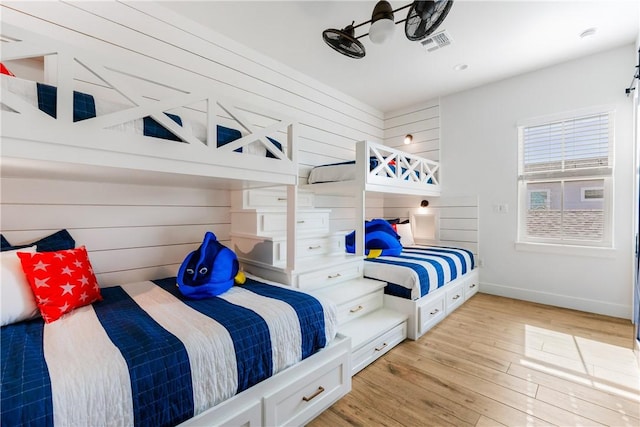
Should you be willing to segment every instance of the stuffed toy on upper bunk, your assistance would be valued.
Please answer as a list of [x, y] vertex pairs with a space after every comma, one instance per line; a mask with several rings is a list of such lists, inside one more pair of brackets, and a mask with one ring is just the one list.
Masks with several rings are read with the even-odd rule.
[[[389, 222], [383, 219], [375, 219], [365, 222], [365, 253], [368, 257], [387, 256], [399, 256], [403, 248], [400, 242], [400, 237], [393, 228]], [[345, 245], [347, 253], [355, 253], [355, 230], [349, 234], [345, 236]]]
[[239, 263], [235, 252], [220, 243], [214, 233], [208, 231], [198, 249], [188, 254], [179, 269], [177, 277], [178, 288], [184, 296], [193, 299], [203, 299], [219, 295], [230, 289], [235, 283], [243, 284], [245, 276], [239, 269]]

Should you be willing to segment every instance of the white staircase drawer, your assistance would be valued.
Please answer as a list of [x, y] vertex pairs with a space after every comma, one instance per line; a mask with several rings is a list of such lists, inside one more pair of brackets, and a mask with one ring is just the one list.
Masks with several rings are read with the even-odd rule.
[[449, 313], [451, 312], [461, 305], [465, 300], [464, 294], [465, 290], [464, 287], [464, 283], [459, 283], [446, 291], [446, 312]]
[[344, 304], [339, 305], [337, 315], [338, 323], [341, 324], [369, 313], [383, 307], [383, 292], [381, 291], [366, 295], [364, 295], [357, 299]]
[[402, 342], [407, 336], [407, 322], [405, 321], [400, 324], [387, 331], [380, 336], [367, 343], [352, 353], [352, 375], [354, 375], [398, 344]]
[[419, 308], [419, 334], [423, 334], [444, 318], [446, 317], [445, 304], [445, 295], [443, 295], [426, 305]]
[[318, 270], [299, 274], [298, 279], [298, 287], [307, 290], [326, 286], [330, 286], [352, 278], [361, 277], [362, 273], [362, 260], [345, 263], [332, 266]]
[[298, 258], [302, 258], [335, 253], [343, 253], [345, 250], [345, 237], [341, 235], [334, 235], [330, 236], [325, 236], [299, 239], [296, 243], [296, 255]]
[[[232, 233], [236, 233], [251, 234], [259, 236], [275, 236], [286, 235], [286, 227], [287, 217], [286, 212], [251, 211], [234, 212], [231, 230]], [[301, 233], [309, 233], [313, 232], [322, 233], [329, 233], [329, 217], [330, 211], [325, 210], [323, 211], [315, 210], [317, 211], [298, 212], [296, 222], [296, 230]]]
[[[278, 207], [287, 208], [287, 191], [283, 188], [261, 188], [259, 189], [251, 189], [232, 191], [232, 205], [233, 209], [242, 209], [271, 208]], [[314, 201], [314, 197], [313, 193], [299, 191], [297, 197], [297, 207], [313, 207]]]

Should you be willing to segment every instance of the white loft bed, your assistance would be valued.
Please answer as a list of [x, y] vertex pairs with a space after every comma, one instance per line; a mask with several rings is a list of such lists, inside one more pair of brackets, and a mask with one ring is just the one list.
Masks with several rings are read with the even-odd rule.
[[[16, 174], [26, 169], [55, 172], [72, 168], [79, 173], [95, 173], [104, 176], [121, 174], [131, 170], [134, 175], [144, 171], [156, 175], [171, 174], [174, 179], [192, 177], [242, 181], [236, 186], [296, 185], [298, 170], [295, 146], [295, 120], [277, 113], [256, 108], [236, 100], [227, 100], [200, 88], [189, 87], [189, 82], [174, 75], [165, 75], [157, 70], [152, 78], [130, 69], [125, 65], [103, 64], [96, 55], [52, 40], [3, 22], [3, 45], [0, 55], [2, 61], [44, 57], [45, 73], [57, 88], [57, 119], [45, 114], [23, 97], [11, 90], [7, 82], [11, 77], [3, 76], [2, 99], [2, 166], [3, 174]], [[73, 90], [93, 95], [97, 99], [104, 98], [123, 107], [89, 119], [73, 122]], [[178, 143], [114, 129], [132, 128], [131, 123], [149, 116], [182, 141]], [[241, 131], [241, 138], [220, 147], [216, 144], [216, 128], [218, 124]], [[201, 140], [185, 126], [181, 127], [163, 113], [172, 113], [199, 124], [205, 136]], [[255, 152], [257, 147], [272, 154], [271, 159], [248, 154], [247, 150]], [[281, 141], [283, 148], [280, 152], [268, 137]], [[233, 152], [242, 147], [243, 153]]]
[[[57, 87], [57, 117], [53, 118], [10, 89], [12, 77], [3, 76], [2, 97], [2, 151], [0, 160], [2, 176], [125, 182], [138, 182], [173, 185], [210, 184], [218, 188], [246, 188], [286, 185], [288, 189], [288, 225], [295, 224], [295, 205], [298, 170], [295, 137], [296, 122], [280, 114], [218, 97], [212, 93], [189, 87], [189, 79], [155, 70], [153, 76], [141, 75], [125, 63], [102, 65], [97, 55], [3, 22], [2, 31], [3, 46], [0, 55], [2, 61], [44, 57], [45, 74], [49, 75], [48, 83]], [[190, 425], [298, 425], [308, 422], [350, 390], [350, 341], [339, 336], [323, 350], [198, 415], [184, 423]], [[124, 99], [128, 104], [126, 108], [77, 122], [73, 121], [73, 90], [101, 97]], [[150, 117], [181, 140], [171, 141], [111, 128], [131, 128], [130, 122]], [[164, 112], [180, 115], [186, 120], [204, 119], [205, 136], [200, 139], [167, 117]], [[218, 124], [242, 131], [240, 138], [218, 148], [215, 129]], [[295, 226], [289, 226], [288, 242], [295, 243]], [[257, 145], [264, 152], [271, 152], [271, 157], [255, 153]], [[277, 148], [273, 140], [282, 142], [282, 150]], [[243, 153], [233, 152], [242, 147]]]
[[[440, 197], [439, 163], [431, 160], [368, 141], [361, 141], [356, 144], [356, 157], [355, 164], [338, 164], [316, 167], [310, 174], [310, 181], [324, 181], [329, 174], [322, 173], [315, 174], [314, 170], [327, 167], [335, 168], [337, 179], [331, 182], [321, 182], [306, 184], [304, 188], [319, 194], [352, 195], [356, 197], [356, 218], [362, 218], [356, 226], [355, 254], [364, 257], [364, 246], [365, 198], [367, 192], [389, 193], [396, 195]], [[407, 299], [385, 294], [385, 306], [408, 315], [407, 337], [411, 339], [417, 339], [475, 293], [479, 287], [479, 268], [475, 268], [444, 286], [417, 299]], [[433, 234], [426, 239], [416, 240], [418, 244], [447, 245], [439, 240], [439, 220], [437, 215], [425, 215], [417, 211], [409, 214], [413, 228], [417, 220], [424, 223], [427, 218]], [[477, 198], [471, 205], [475, 212], [472, 216], [477, 225]], [[477, 226], [476, 224], [474, 251], [477, 255]]]
[[[305, 187], [317, 193], [336, 194], [342, 194], [355, 191], [376, 192], [390, 192], [409, 195], [434, 196], [440, 195], [439, 171], [440, 167], [438, 162], [370, 141], [361, 141], [356, 144], [356, 157], [355, 162], [349, 162], [318, 166], [311, 171], [309, 184]], [[337, 173], [331, 175], [323, 171], [332, 169]]]

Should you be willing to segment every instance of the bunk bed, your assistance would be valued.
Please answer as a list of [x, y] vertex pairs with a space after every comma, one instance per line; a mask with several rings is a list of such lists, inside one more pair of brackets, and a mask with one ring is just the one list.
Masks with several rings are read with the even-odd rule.
[[[2, 424], [149, 425], [264, 425], [305, 424], [350, 390], [349, 340], [336, 334], [335, 306], [308, 294], [251, 276], [244, 285], [212, 299], [191, 301], [178, 294], [175, 278], [127, 284], [102, 289], [102, 300], [80, 308], [51, 323], [32, 318], [2, 326]], [[104, 63], [94, 54], [3, 22], [2, 61], [43, 57], [55, 76], [44, 85], [9, 75], [2, 75], [2, 176], [117, 181], [216, 185], [220, 188], [254, 188], [287, 185], [290, 211], [294, 210], [298, 172], [295, 145], [296, 121], [280, 114], [190, 87], [188, 79], [165, 75], [159, 70], [143, 77], [127, 64]], [[295, 241], [295, 226], [293, 230], [287, 241]]]
[[[436, 239], [428, 242], [432, 246], [416, 245], [411, 235], [412, 223], [397, 225], [408, 230], [408, 235], [402, 243], [402, 252], [391, 256], [385, 255], [365, 259], [363, 273], [365, 277], [385, 282], [384, 306], [408, 315], [407, 337], [416, 340], [478, 291], [479, 273], [472, 253], [464, 249], [450, 248]], [[440, 166], [437, 162], [369, 141], [361, 141], [356, 144], [356, 161], [317, 166], [310, 171], [308, 184], [302, 188], [321, 194], [350, 194], [356, 197], [356, 218], [363, 218], [356, 227], [353, 253], [364, 257], [368, 254], [365, 209], [365, 197], [368, 192], [389, 193], [397, 195], [411, 195], [429, 197], [439, 197], [441, 192], [440, 181]], [[438, 220], [434, 217], [431, 227], [438, 227]], [[415, 220], [416, 216], [412, 215], [410, 219]]]

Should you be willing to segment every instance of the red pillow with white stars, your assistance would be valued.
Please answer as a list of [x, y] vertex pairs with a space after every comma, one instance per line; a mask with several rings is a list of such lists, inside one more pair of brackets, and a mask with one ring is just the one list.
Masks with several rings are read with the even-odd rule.
[[93, 302], [102, 300], [99, 286], [91, 266], [86, 249], [82, 246], [78, 248], [53, 252], [43, 252], [31, 253], [17, 252], [28, 282], [35, 296], [36, 303], [46, 323], [50, 323], [58, 319], [63, 315], [79, 307], [91, 304]]

